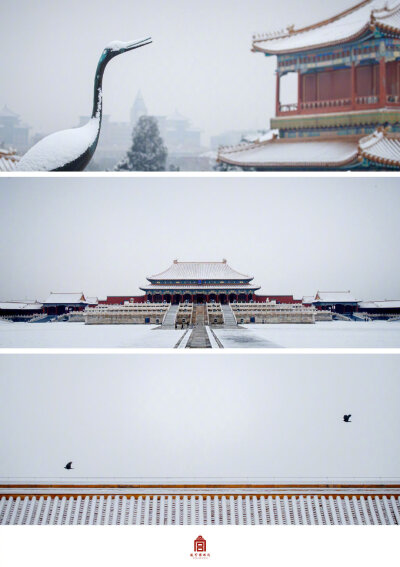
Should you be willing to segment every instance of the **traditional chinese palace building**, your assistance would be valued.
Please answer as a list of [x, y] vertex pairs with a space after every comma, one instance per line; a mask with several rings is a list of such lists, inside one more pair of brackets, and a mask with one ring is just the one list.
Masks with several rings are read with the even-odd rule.
[[226, 260], [219, 262], [179, 262], [175, 259], [173, 264], [166, 270], [158, 274], [147, 277], [149, 283], [140, 288], [146, 293], [146, 301], [155, 302], [160, 302], [164, 301], [175, 304], [187, 301], [191, 303], [209, 303], [213, 301], [224, 304], [235, 301], [243, 301], [247, 302], [253, 300], [254, 294], [260, 287], [252, 283], [253, 277], [238, 272], [229, 266]]
[[[386, 3], [382, 0], [364, 0], [346, 11], [323, 21], [298, 29], [292, 26], [283, 31], [253, 38], [252, 52], [277, 57], [276, 80], [276, 115], [271, 121], [271, 129], [277, 131], [273, 136], [237, 146], [221, 148], [218, 155], [218, 161], [227, 165], [259, 170], [305, 170], [400, 169], [400, 4], [398, 0]], [[297, 75], [297, 98], [287, 105], [280, 102], [281, 83], [291, 72]]]

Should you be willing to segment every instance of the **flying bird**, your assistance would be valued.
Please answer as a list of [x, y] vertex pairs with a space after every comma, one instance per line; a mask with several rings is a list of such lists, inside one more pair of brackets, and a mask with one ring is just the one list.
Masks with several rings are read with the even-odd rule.
[[152, 42], [151, 37], [129, 42], [114, 41], [108, 44], [104, 49], [99, 60], [96, 71], [94, 83], [94, 89], [93, 106], [91, 118], [84, 126], [56, 132], [42, 139], [27, 152], [18, 163], [18, 170], [25, 171], [81, 171], [85, 169], [93, 156], [96, 149], [100, 133], [102, 118], [102, 81], [105, 68], [109, 61], [116, 56], [131, 50], [139, 48]]
[[344, 415], [343, 417], [343, 421], [347, 423], [352, 421], [349, 419], [351, 418], [351, 414], [347, 414], [349, 415]]
[[68, 470], [69, 470], [73, 469], [72, 465], [72, 461], [71, 461], [67, 463], [64, 468]]

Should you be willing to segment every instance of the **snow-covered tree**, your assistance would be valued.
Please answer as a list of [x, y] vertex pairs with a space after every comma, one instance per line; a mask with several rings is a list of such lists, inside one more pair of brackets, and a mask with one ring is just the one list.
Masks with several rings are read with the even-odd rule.
[[132, 137], [132, 145], [123, 159], [115, 166], [115, 171], [165, 171], [166, 167], [167, 153], [167, 149], [161, 137], [156, 119], [153, 117], [144, 115], [139, 118], [133, 130]]

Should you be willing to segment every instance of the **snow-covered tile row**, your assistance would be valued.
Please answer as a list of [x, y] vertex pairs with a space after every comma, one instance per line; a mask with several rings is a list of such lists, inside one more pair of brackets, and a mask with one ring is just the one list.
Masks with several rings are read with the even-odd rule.
[[400, 501], [398, 496], [320, 496], [316, 495], [300, 496], [213, 496], [185, 496], [181, 497], [173, 495], [151, 496], [82, 496], [74, 497], [70, 496], [4, 497], [0, 500], [0, 523], [7, 525], [97, 525], [152, 525], [255, 525], [260, 524], [301, 525], [391, 525], [400, 524]]

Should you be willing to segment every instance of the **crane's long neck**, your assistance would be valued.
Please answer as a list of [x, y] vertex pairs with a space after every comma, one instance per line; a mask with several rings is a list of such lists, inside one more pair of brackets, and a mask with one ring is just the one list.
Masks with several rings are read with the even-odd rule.
[[104, 71], [107, 64], [112, 57], [108, 52], [103, 52], [98, 63], [95, 76], [94, 85], [94, 91], [93, 106], [91, 118], [98, 118], [101, 125], [102, 113], [102, 83]]

